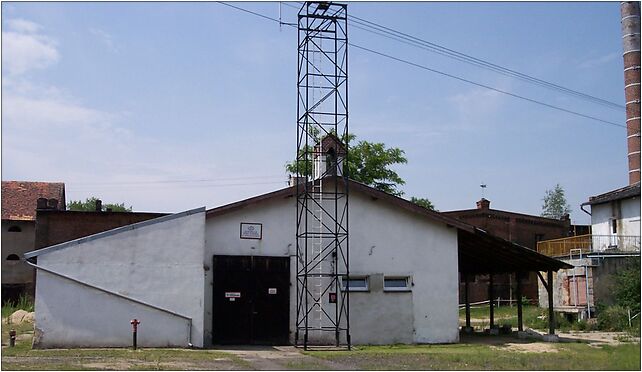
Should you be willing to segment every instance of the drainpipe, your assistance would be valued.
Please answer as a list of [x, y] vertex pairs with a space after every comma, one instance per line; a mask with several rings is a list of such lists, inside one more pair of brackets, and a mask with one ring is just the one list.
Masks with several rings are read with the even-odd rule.
[[591, 212], [588, 212], [588, 211], [584, 209], [585, 204], [581, 204], [580, 206], [581, 210], [590, 216], [592, 216]]

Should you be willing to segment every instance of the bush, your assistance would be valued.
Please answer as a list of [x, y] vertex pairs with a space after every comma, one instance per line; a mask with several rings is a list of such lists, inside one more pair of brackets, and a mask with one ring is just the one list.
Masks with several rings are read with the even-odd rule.
[[641, 291], [640, 268], [640, 263], [639, 259], [628, 260], [625, 270], [618, 272], [615, 276], [615, 286], [613, 292], [615, 299], [617, 305], [631, 309], [634, 313], [640, 311]]
[[628, 311], [624, 307], [616, 305], [614, 306], [608, 307], [599, 313], [597, 319], [597, 329], [605, 331], [621, 331], [629, 329], [628, 316]]

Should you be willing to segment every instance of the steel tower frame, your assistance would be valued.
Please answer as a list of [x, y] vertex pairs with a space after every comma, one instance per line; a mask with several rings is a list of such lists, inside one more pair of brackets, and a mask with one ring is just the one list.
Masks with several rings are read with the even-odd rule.
[[[297, 312], [295, 343], [299, 347], [302, 336], [305, 350], [310, 345], [333, 344], [350, 348], [349, 288], [349, 264], [348, 215], [348, 172], [343, 168], [348, 152], [348, 59], [347, 4], [328, 2], [305, 2], [298, 14], [297, 134], [296, 181], [296, 270]], [[327, 139], [331, 139], [331, 144], [326, 146]], [[342, 289], [342, 282], [347, 288]]]

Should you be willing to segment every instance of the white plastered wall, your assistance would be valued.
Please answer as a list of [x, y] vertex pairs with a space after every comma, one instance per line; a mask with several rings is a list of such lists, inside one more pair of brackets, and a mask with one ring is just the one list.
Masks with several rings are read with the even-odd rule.
[[640, 197], [630, 197], [622, 200], [593, 205], [591, 207], [591, 212], [592, 234], [598, 236], [607, 236], [612, 235], [610, 220], [617, 219], [617, 235], [622, 236], [640, 236]]
[[[458, 341], [458, 273], [457, 230], [380, 200], [355, 192], [350, 193], [350, 265], [351, 275], [370, 275], [371, 291], [363, 293], [353, 292], [350, 297], [352, 342], [356, 344], [416, 343], [445, 343]], [[290, 337], [294, 341], [296, 314], [295, 264], [295, 199], [290, 197], [265, 201], [206, 219], [206, 259], [210, 261], [213, 255], [255, 255], [291, 257]], [[414, 284], [410, 292], [383, 292], [383, 276], [410, 276]], [[244, 240], [239, 237], [240, 222], [263, 223], [263, 240]], [[212, 273], [206, 273], [205, 327], [207, 335], [212, 330]]]
[[[76, 281], [70, 280], [38, 270], [36, 293], [36, 325], [40, 347], [60, 346], [73, 341], [72, 346], [120, 346], [116, 338], [131, 342], [131, 327], [127, 318], [137, 318], [141, 321], [140, 334], [141, 346], [170, 346], [185, 347], [189, 338], [194, 346], [203, 347], [204, 283], [204, 266], [205, 216], [204, 209], [181, 213], [117, 229], [96, 238], [84, 238], [58, 249], [42, 250], [38, 257], [38, 266]], [[76, 326], [67, 321], [71, 314], [79, 318], [90, 318], [90, 322], [81, 322]], [[185, 327], [185, 318], [191, 319], [191, 335]], [[87, 284], [87, 290], [77, 290], [84, 285], [79, 283]], [[88, 286], [99, 288], [104, 291], [96, 291]]]

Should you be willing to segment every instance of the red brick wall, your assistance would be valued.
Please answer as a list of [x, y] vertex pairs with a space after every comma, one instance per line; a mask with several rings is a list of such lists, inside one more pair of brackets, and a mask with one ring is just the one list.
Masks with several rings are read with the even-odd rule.
[[[535, 250], [537, 241], [566, 237], [571, 229], [570, 220], [557, 220], [504, 211], [489, 209], [472, 209], [457, 211], [445, 212], [449, 217], [454, 217], [484, 230], [493, 235], [529, 248]], [[512, 298], [515, 299], [515, 293], [516, 281], [514, 275], [510, 278], [508, 274], [499, 274], [494, 276], [494, 298], [508, 299], [511, 297], [510, 288], [512, 288]], [[488, 276], [478, 276], [475, 281], [469, 284], [469, 302], [476, 302], [488, 300]], [[538, 300], [537, 274], [531, 273], [522, 282], [522, 295], [533, 300]], [[464, 284], [460, 280], [460, 303], [464, 303]]]
[[90, 212], [66, 211], [38, 210], [36, 215], [35, 242], [35, 249], [37, 249], [95, 234], [101, 232], [166, 215], [162, 213], [130, 212]]

